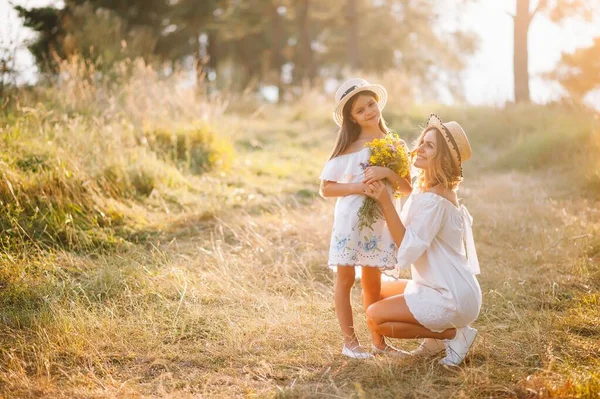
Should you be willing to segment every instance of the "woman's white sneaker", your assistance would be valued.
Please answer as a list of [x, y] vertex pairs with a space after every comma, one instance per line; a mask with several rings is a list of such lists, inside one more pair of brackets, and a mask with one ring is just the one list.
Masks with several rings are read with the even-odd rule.
[[342, 351], [342, 355], [354, 359], [370, 359], [374, 358], [374, 355], [369, 352], [366, 351], [362, 346], [358, 345], [351, 347], [344, 345]]
[[444, 340], [444, 344], [446, 349], [446, 357], [439, 361], [441, 365], [457, 366], [462, 362], [476, 338], [477, 330], [468, 326], [457, 329], [455, 337], [451, 339]]
[[416, 356], [432, 356], [445, 350], [444, 341], [431, 338], [424, 338], [418, 348], [410, 352], [411, 355]]

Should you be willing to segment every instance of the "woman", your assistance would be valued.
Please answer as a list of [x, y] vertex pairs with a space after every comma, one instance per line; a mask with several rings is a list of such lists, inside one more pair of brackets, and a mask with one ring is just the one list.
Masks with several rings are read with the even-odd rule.
[[461, 363], [475, 339], [477, 331], [469, 326], [478, 316], [481, 306], [481, 290], [475, 275], [479, 274], [479, 265], [471, 231], [472, 219], [466, 208], [458, 204], [457, 189], [463, 178], [461, 165], [471, 157], [471, 149], [466, 134], [457, 122], [442, 123], [437, 116], [431, 114], [426, 128], [418, 138], [414, 166], [420, 169], [415, 190], [404, 207], [400, 218], [383, 183], [377, 182], [369, 185], [364, 193], [378, 201], [398, 249], [396, 265], [400, 268], [411, 266], [411, 280], [399, 280], [382, 287], [381, 300], [371, 305], [367, 310], [368, 324], [371, 329], [381, 335], [396, 338], [426, 338], [413, 355], [431, 354], [446, 350], [446, 356], [440, 362], [445, 365], [457, 365]]

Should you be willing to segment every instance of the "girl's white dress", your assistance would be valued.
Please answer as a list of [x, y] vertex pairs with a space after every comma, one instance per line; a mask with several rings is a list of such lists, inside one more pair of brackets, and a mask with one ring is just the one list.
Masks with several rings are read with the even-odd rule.
[[[328, 266], [335, 271], [340, 266], [360, 266], [377, 267], [384, 272], [396, 270], [396, 246], [387, 226], [386, 220], [382, 217], [369, 228], [358, 229], [358, 212], [366, 197], [365, 195], [354, 194], [338, 198], [335, 206], [333, 230], [331, 236]], [[370, 157], [370, 148], [364, 148], [360, 151], [335, 157], [327, 162], [320, 176], [320, 180], [342, 183], [361, 183], [364, 178], [364, 171], [361, 163], [366, 164]], [[397, 209], [401, 201], [396, 201]], [[392, 188], [388, 189], [392, 194]]]
[[479, 284], [475, 277], [480, 271], [472, 233], [472, 218], [465, 206], [456, 207], [453, 203], [441, 196], [430, 192], [413, 192], [406, 203], [400, 217], [406, 229], [405, 235], [397, 253], [397, 265], [399, 270], [410, 266], [412, 278], [406, 286], [404, 297], [411, 312], [418, 322], [432, 331], [439, 332], [449, 328], [466, 326], [476, 319], [481, 308], [482, 296]]

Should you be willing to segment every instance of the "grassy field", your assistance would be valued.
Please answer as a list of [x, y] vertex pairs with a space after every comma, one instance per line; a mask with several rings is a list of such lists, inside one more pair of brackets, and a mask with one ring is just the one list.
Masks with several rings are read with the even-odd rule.
[[[600, 398], [600, 150], [599, 116], [584, 111], [557, 107], [433, 108], [443, 118], [462, 122], [475, 148], [460, 195], [475, 219], [475, 232], [482, 269], [483, 310], [475, 325], [481, 333], [463, 366], [453, 371], [437, 365], [437, 359], [354, 361], [341, 357], [341, 340], [333, 306], [333, 275], [325, 268], [334, 203], [318, 196], [318, 175], [330, 151], [335, 133], [326, 111], [329, 103], [316, 97], [288, 107], [261, 106], [249, 112], [218, 111], [220, 103], [201, 103], [191, 98], [164, 98], [165, 115], [149, 117], [135, 97], [122, 93], [116, 108], [96, 104], [98, 96], [82, 101], [39, 95], [30, 105], [5, 110], [1, 120], [0, 198], [3, 209], [0, 259], [0, 397], [105, 398], [319, 397], [394, 398]], [[385, 114], [391, 126], [408, 140], [414, 139], [431, 109], [411, 106], [400, 113], [389, 107]], [[367, 343], [368, 335], [357, 287], [353, 294], [358, 336]], [[414, 348], [417, 342], [394, 342], [402, 348]], [[216, 110], [212, 115], [199, 116], [205, 109]]]

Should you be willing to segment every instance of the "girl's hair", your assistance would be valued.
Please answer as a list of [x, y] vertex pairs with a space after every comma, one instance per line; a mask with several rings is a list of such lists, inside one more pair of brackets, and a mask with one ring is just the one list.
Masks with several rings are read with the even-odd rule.
[[416, 142], [415, 148], [411, 154], [413, 158], [416, 156], [417, 148], [423, 143], [424, 137], [429, 131], [434, 130], [436, 135], [437, 150], [435, 155], [430, 161], [431, 163], [429, 169], [421, 169], [416, 180], [417, 185], [423, 192], [438, 184], [442, 185], [446, 189], [456, 190], [462, 181], [461, 171], [454, 161], [447, 143], [441, 132], [436, 127], [429, 127], [422, 132]]
[[[351, 121], [351, 115], [352, 107], [360, 96], [365, 95], [372, 96], [377, 102], [378, 98], [377, 95], [370, 91], [364, 91], [356, 94], [348, 100], [343, 109], [343, 122], [338, 132], [333, 150], [330, 157], [332, 159], [344, 153], [350, 144], [357, 140], [361, 132], [361, 128], [358, 124]], [[379, 128], [386, 134], [388, 133], [388, 129], [382, 115], [379, 122]]]

